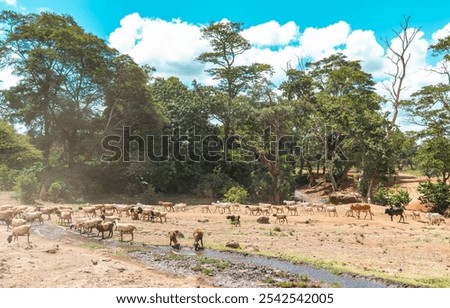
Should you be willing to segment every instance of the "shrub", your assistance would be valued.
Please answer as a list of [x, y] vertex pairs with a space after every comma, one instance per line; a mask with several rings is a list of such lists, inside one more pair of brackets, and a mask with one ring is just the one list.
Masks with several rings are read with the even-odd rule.
[[394, 192], [390, 195], [389, 202], [388, 204], [395, 207], [400, 207], [408, 204], [411, 200], [410, 196], [409, 198], [409, 193], [405, 190], [399, 190]]
[[14, 188], [16, 195], [21, 202], [25, 204], [29, 204], [33, 203], [38, 191], [39, 187], [39, 183], [35, 173], [31, 171], [25, 170], [20, 173], [17, 178]]
[[442, 214], [449, 208], [450, 204], [450, 186], [440, 181], [436, 183], [432, 183], [428, 181], [429, 182], [423, 182], [419, 184], [418, 191], [423, 195], [419, 199], [424, 202], [431, 202], [433, 205], [432, 211], [441, 213]]
[[390, 190], [385, 188], [381, 183], [377, 185], [373, 199], [373, 203], [384, 206], [388, 205], [396, 207], [400, 207], [407, 204], [411, 201], [409, 194], [406, 190], [400, 190], [396, 188]]
[[14, 187], [15, 182], [17, 178], [20, 173], [20, 170], [8, 168], [6, 165], [2, 164], [0, 166], [0, 191], [9, 191], [13, 189]]
[[246, 189], [241, 186], [235, 186], [233, 187], [232, 187], [225, 193], [224, 198], [225, 201], [237, 203], [245, 203], [247, 200], [249, 195]]
[[59, 202], [65, 187], [64, 183], [59, 181], [57, 181], [52, 183], [48, 191], [48, 196], [49, 200], [56, 203]]
[[216, 198], [214, 199], [220, 198], [235, 184], [227, 175], [223, 174], [210, 173], [205, 176], [203, 180], [199, 184], [196, 189], [196, 193], [201, 196], [211, 198]]
[[388, 189], [384, 187], [381, 183], [379, 183], [376, 188], [372, 200], [374, 204], [385, 206], [389, 204], [389, 194]]

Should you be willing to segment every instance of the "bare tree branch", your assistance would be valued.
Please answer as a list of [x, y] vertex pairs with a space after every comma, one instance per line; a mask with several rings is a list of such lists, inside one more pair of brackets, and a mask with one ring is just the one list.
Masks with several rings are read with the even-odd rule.
[[388, 60], [395, 66], [395, 73], [387, 72], [389, 73], [385, 73], [393, 79], [390, 83], [383, 83], [384, 88], [388, 91], [390, 97], [389, 100], [393, 106], [393, 113], [391, 121], [391, 128], [395, 127], [397, 121], [399, 109], [400, 109], [402, 100], [402, 94], [406, 87], [405, 82], [407, 74], [407, 68], [412, 55], [409, 51], [411, 45], [415, 39], [421, 28], [409, 28], [410, 18], [405, 16], [403, 21], [400, 25], [400, 31], [393, 30], [396, 39], [400, 40], [400, 47], [397, 49], [392, 43], [385, 39], [385, 42], [388, 47], [388, 52], [392, 54], [387, 56]]

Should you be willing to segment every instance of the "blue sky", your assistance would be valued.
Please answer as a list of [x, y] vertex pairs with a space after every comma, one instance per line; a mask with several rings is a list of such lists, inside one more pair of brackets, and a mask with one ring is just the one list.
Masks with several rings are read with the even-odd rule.
[[[422, 1], [381, 0], [377, 1], [289, 1], [285, 0], [269, 1], [177, 1], [111, 0], [0, 0], [0, 10], [9, 9], [24, 13], [36, 13], [42, 10], [71, 15], [86, 30], [104, 39], [112, 47], [133, 57], [137, 63], [150, 65], [156, 68], [156, 75], [161, 77], [176, 76], [189, 85], [194, 79], [205, 84], [215, 83], [205, 72], [206, 66], [195, 60], [199, 54], [208, 50], [209, 46], [201, 37], [201, 26], [224, 19], [243, 22], [245, 29], [241, 34], [252, 43], [252, 48], [241, 57], [239, 65], [257, 62], [271, 64], [274, 69], [273, 82], [277, 85], [285, 79], [284, 70], [288, 67], [296, 66], [300, 59], [319, 60], [336, 52], [341, 52], [352, 60], [360, 60], [364, 70], [372, 74], [377, 83], [377, 92], [389, 99], [383, 85], [389, 83], [389, 73], [396, 69], [386, 58], [389, 54], [383, 39], [388, 39], [394, 48], [398, 45], [392, 30], [397, 29], [404, 16], [411, 16], [410, 27], [422, 27], [420, 32], [408, 51], [411, 56], [403, 99], [425, 85], [446, 82], [443, 77], [429, 71], [440, 66], [439, 60], [430, 56], [429, 47], [439, 39], [450, 34], [450, 1], [437, 0], [428, 2]], [[0, 72], [0, 89], [14, 84], [14, 78], [9, 76], [7, 71]]]
[[[55, 12], [72, 15], [85, 29], [105, 39], [118, 26], [121, 19], [126, 15], [137, 12], [144, 17], [156, 17], [166, 20], [176, 18], [196, 24], [204, 24], [226, 18], [232, 21], [240, 21], [249, 26], [275, 20], [282, 24], [294, 20], [301, 28], [310, 27], [323, 27], [341, 20], [348, 22], [355, 29], [371, 29], [381, 37], [390, 36], [392, 29], [397, 27], [403, 15], [411, 16], [413, 25], [422, 27], [425, 33], [429, 33], [445, 26], [450, 20], [450, 1], [439, 0], [430, 2], [423, 1], [394, 1], [390, 0], [366, 1], [289, 1], [285, 0], [269, 1], [246, 1], [242, 0], [214, 1], [181, 1], [177, 0], [165, 1], [123, 0], [80, 0], [72, 1], [50, 0], [1, 0], [0, 9], [26, 10], [28, 12], [35, 12], [40, 9], [45, 8]], [[4, 2], [16, 3], [15, 7]]]

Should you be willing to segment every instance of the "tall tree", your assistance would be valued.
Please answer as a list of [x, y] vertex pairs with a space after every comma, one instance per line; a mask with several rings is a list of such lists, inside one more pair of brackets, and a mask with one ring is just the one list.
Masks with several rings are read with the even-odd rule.
[[420, 90], [413, 94], [412, 99], [407, 105], [407, 109], [412, 116], [411, 121], [421, 126], [423, 130], [421, 133], [422, 137], [437, 136], [443, 136], [450, 137], [450, 55], [450, 35], [445, 38], [439, 40], [436, 44], [431, 46], [433, 55], [441, 57], [440, 66], [435, 72], [447, 77], [448, 82], [425, 86]]
[[135, 63], [132, 58], [126, 55], [118, 55], [109, 62], [108, 80], [104, 87], [105, 99], [105, 107], [103, 113], [105, 123], [104, 132], [109, 133], [115, 131], [120, 130], [125, 126], [131, 127], [134, 131], [146, 131], [162, 126], [162, 120], [154, 104], [149, 83], [151, 81], [154, 68], [147, 66], [141, 66]]
[[[216, 95], [211, 108], [214, 117], [222, 123], [225, 142], [232, 133], [234, 133], [235, 127], [234, 118], [232, 115], [233, 110], [239, 107], [239, 103], [235, 100], [239, 94], [243, 93], [247, 90], [256, 82], [272, 72], [271, 66], [264, 64], [255, 63], [251, 65], [238, 65], [237, 62], [239, 56], [250, 49], [251, 45], [240, 33], [242, 30], [242, 23], [228, 22], [221, 22], [212, 24], [202, 29], [203, 38], [209, 41], [212, 51], [203, 53], [197, 58], [201, 62], [205, 63], [212, 66], [206, 70], [213, 78], [219, 82]], [[228, 151], [228, 146], [224, 146], [226, 158]]]
[[323, 145], [323, 158], [325, 162], [328, 176], [331, 181], [333, 190], [339, 190], [338, 183], [347, 173], [354, 162], [349, 154], [342, 152], [342, 141], [351, 138], [360, 143], [364, 141], [363, 134], [372, 129], [375, 123], [379, 124], [379, 116], [381, 98], [375, 93], [373, 88], [374, 84], [371, 75], [363, 71], [358, 61], [349, 61], [343, 54], [336, 54], [322, 60], [308, 64], [309, 73], [312, 79], [315, 90], [315, 99], [311, 101], [314, 112], [314, 120], [315, 124], [311, 126], [313, 132], [321, 141]]
[[20, 78], [19, 84], [3, 92], [5, 101], [11, 112], [11, 116], [25, 124], [38, 140], [38, 146], [43, 150], [45, 162], [48, 160], [50, 151], [55, 140], [59, 140], [64, 150], [63, 154], [69, 165], [74, 162], [78, 146], [86, 132], [90, 132], [93, 121], [101, 112], [104, 96], [102, 89], [108, 77], [108, 64], [117, 53], [106, 45], [104, 41], [86, 32], [69, 16], [46, 13], [24, 15], [4, 10], [0, 16], [0, 22], [4, 36], [0, 41], [1, 63], [3, 67], [8, 66], [13, 68], [13, 73]]

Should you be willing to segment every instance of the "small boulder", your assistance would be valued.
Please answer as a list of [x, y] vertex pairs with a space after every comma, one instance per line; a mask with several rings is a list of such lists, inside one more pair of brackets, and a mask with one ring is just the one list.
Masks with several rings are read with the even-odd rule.
[[358, 203], [362, 202], [362, 198], [356, 193], [348, 193], [334, 192], [329, 195], [329, 199], [332, 204], [337, 205], [341, 204]]
[[271, 223], [269, 221], [269, 217], [263, 216], [259, 217], [256, 221], [257, 221], [257, 223], [263, 224], [267, 224]]
[[232, 241], [228, 241], [225, 246], [229, 248], [231, 248], [236, 249], [240, 247], [240, 244], [234, 240], [230, 240]]

